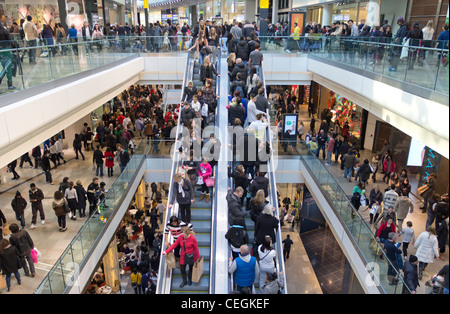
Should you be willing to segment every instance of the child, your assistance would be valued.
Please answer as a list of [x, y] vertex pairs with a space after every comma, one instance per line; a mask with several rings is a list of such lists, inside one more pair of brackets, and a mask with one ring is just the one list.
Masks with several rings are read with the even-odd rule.
[[406, 226], [407, 224], [407, 227], [403, 229], [403, 254], [405, 261], [407, 258], [407, 250], [410, 243], [413, 245], [414, 245], [415, 241], [414, 229], [413, 231], [412, 227], [413, 226], [411, 221], [407, 221]]

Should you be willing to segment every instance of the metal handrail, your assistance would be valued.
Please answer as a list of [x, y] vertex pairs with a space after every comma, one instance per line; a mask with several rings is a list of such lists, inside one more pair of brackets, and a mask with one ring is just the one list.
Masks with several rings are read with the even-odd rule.
[[[159, 276], [157, 284], [156, 293], [159, 294], [166, 293], [170, 292], [170, 286], [172, 274], [172, 270], [167, 268], [164, 255], [160, 253], [160, 261], [159, 268], [158, 272]], [[178, 136], [182, 133], [181, 122], [180, 116], [178, 118], [176, 130], [175, 135], [175, 143], [173, 151], [172, 162], [171, 175], [170, 177], [172, 181], [169, 188], [168, 199], [169, 203], [171, 199], [173, 194], [173, 178], [176, 172], [177, 167], [180, 162], [180, 156], [177, 148]], [[189, 54], [187, 54], [186, 61], [186, 69], [183, 81], [182, 92], [180, 98], [180, 115], [182, 109], [183, 110], [181, 106], [188, 73], [190, 69]], [[172, 215], [178, 216], [178, 205], [175, 201], [172, 208], [170, 210], [167, 205], [167, 208], [164, 222], [167, 223], [169, 220]], [[165, 250], [165, 236], [163, 236], [161, 243], [161, 250]], [[169, 233], [168, 238], [168, 242], [172, 242], [172, 237]]]

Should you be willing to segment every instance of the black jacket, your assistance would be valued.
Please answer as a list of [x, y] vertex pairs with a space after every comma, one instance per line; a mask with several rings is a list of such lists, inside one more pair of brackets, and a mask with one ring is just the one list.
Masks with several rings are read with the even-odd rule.
[[226, 234], [225, 237], [233, 247], [238, 248], [240, 248], [240, 246], [245, 244], [249, 244], [249, 238], [248, 233], [245, 228], [244, 226], [236, 225], [232, 225], [231, 227]]
[[12, 200], [11, 205], [11, 206], [14, 211], [18, 216], [22, 215], [27, 205], [27, 204], [26, 200], [22, 197], [18, 198], [16, 197]]
[[177, 202], [180, 204], [190, 204], [192, 199], [194, 199], [194, 190], [192, 185], [190, 181], [186, 179], [181, 179], [185, 182], [183, 182], [183, 186], [182, 188], [184, 192], [184, 198], [183, 195], [178, 191], [179, 189], [179, 183], [178, 183], [174, 181], [173, 188], [172, 198], [170, 202], [172, 205], [176, 197]]
[[97, 150], [94, 151], [93, 156], [93, 162], [97, 164], [103, 164], [103, 155], [102, 151], [97, 149]]
[[279, 224], [279, 220], [276, 218], [270, 215], [266, 214], [262, 214], [258, 216], [255, 226], [255, 236], [256, 242], [260, 244], [263, 243], [265, 235], [269, 235], [271, 238], [273, 243], [276, 243], [276, 239], [274, 229], [277, 229]]
[[418, 269], [417, 265], [415, 265], [411, 264], [408, 260], [406, 261], [405, 261], [403, 266], [404, 280], [410, 291], [416, 291], [417, 286], [419, 286], [418, 273]]
[[245, 190], [247, 189], [249, 183], [248, 180], [247, 176], [244, 174], [242, 174], [235, 170], [233, 172], [229, 166], [228, 171], [228, 177], [229, 177], [234, 179], [234, 187], [236, 188], [240, 186], [241, 187]]
[[241, 201], [241, 199], [235, 195], [234, 194], [232, 190], [229, 190], [226, 198], [228, 205], [228, 221], [230, 225], [236, 225], [245, 226], [245, 218], [247, 214], [242, 210]]
[[364, 182], [368, 181], [372, 172], [370, 167], [369, 164], [363, 163], [360, 167], [357, 173], [357, 175], [360, 175], [361, 181]]
[[250, 49], [246, 40], [240, 40], [237, 45], [236, 48], [236, 59], [239, 58], [243, 59], [241, 60], [244, 61], [248, 61], [249, 59]]
[[190, 119], [194, 119], [196, 117], [196, 113], [194, 109], [191, 106], [189, 109], [183, 108], [180, 115], [181, 122], [184, 126], [188, 126], [187, 125]]
[[268, 189], [269, 181], [266, 177], [262, 176], [258, 176], [254, 178], [250, 185], [249, 192], [251, 192], [253, 197], [255, 196], [258, 190], [262, 189], [264, 192], [266, 199], [268, 196]]
[[232, 72], [230, 74], [230, 79], [231, 81], [235, 80], [237, 73], [241, 73], [241, 81], [246, 82], [247, 80], [248, 71], [248, 67], [242, 62], [235, 64], [235, 65]]
[[228, 116], [229, 122], [233, 127], [235, 124], [235, 119], [238, 118], [242, 121], [244, 121], [245, 112], [245, 108], [240, 104], [236, 104], [236, 105], [233, 106], [232, 104], [228, 110]]

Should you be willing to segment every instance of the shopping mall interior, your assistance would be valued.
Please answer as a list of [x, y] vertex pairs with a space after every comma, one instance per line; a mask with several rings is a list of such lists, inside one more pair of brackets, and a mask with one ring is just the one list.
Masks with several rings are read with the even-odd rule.
[[[218, 1], [190, 0], [167, 1], [65, 0], [19, 1], [0, 1], [0, 164], [0, 294], [177, 294], [181, 295], [230, 294], [448, 294], [449, 126], [448, 0], [370, 0], [352, 1], [286, 0]], [[353, 24], [361, 34], [367, 28], [375, 32], [390, 24], [391, 37], [368, 35], [343, 35], [342, 25]], [[429, 20], [434, 34], [429, 40], [424, 37]], [[408, 26], [407, 37], [397, 41], [397, 35]], [[416, 28], [423, 35], [420, 40], [410, 36]], [[245, 264], [255, 261], [255, 269]]]

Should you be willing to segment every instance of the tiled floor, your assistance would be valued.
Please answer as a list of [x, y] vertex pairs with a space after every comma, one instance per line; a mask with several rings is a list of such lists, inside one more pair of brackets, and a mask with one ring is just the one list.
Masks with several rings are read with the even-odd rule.
[[302, 234], [301, 238], [307, 253], [313, 269], [324, 295], [325, 294], [340, 294], [342, 289], [342, 285], [344, 274], [344, 267], [346, 258], [332, 233], [329, 229], [322, 228]]

